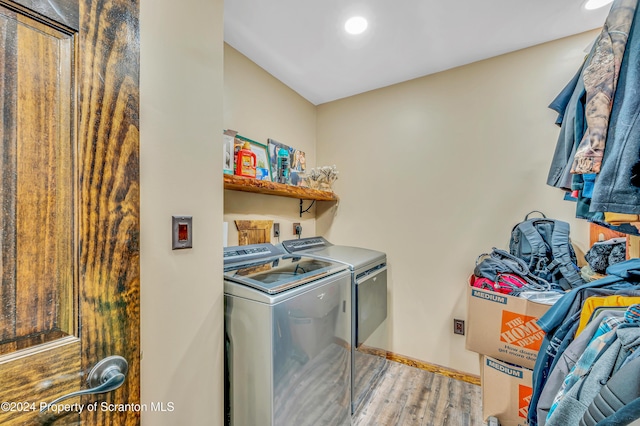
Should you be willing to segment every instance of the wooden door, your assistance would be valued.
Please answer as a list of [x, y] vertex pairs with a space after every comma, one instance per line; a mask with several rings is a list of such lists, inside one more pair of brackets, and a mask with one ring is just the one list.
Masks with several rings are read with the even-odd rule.
[[[44, 424], [131, 425], [139, 423], [139, 313], [139, 194], [138, 161], [139, 61], [138, 8], [137, 0], [0, 0], [0, 280], [0, 425]], [[87, 388], [87, 374], [97, 362], [110, 355], [122, 356], [130, 363], [125, 383], [114, 392], [71, 398], [41, 415], [39, 409], [59, 396]]]

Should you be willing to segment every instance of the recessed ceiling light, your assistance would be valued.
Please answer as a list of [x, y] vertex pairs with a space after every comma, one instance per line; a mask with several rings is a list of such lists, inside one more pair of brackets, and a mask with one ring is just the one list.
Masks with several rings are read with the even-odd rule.
[[605, 6], [613, 2], [613, 0], [588, 0], [584, 6], [584, 8], [588, 10], [592, 10], [600, 8]]
[[360, 34], [366, 30], [368, 23], [366, 19], [360, 16], [356, 16], [347, 20], [345, 24], [345, 29], [348, 33], [353, 34]]

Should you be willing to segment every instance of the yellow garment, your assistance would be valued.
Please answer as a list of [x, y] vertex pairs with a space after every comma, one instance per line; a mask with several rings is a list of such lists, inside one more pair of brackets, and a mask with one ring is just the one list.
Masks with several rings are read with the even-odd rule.
[[576, 338], [588, 324], [594, 310], [599, 307], [614, 306], [628, 306], [640, 303], [640, 297], [636, 297], [615, 295], [603, 297], [596, 296], [590, 297], [584, 301], [580, 317], [580, 322], [575, 334]]
[[627, 223], [640, 222], [640, 216], [635, 214], [624, 214], [620, 213], [604, 212], [605, 219], [605, 223], [606, 222], [612, 225], [617, 226]]

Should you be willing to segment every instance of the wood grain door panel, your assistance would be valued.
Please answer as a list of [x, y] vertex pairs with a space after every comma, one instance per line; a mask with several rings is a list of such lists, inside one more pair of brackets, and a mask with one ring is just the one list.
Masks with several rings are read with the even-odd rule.
[[56, 425], [79, 424], [80, 418], [79, 414], [74, 411], [62, 413], [51, 412], [43, 415], [38, 414], [43, 404], [68, 393], [81, 389], [83, 385], [83, 375], [81, 367], [81, 343], [79, 339], [72, 337], [67, 337], [50, 343], [37, 346], [2, 357], [0, 361], [0, 375], [2, 383], [0, 394], [1, 401], [16, 404], [7, 410], [0, 411], [0, 424], [7, 425], [30, 425], [43, 424]]
[[[0, 217], [2, 256], [1, 260], [0, 353], [1, 401], [31, 403], [28, 409], [3, 410], [0, 414], [1, 424], [27, 424], [35, 419], [41, 403], [81, 388], [81, 342], [78, 336], [78, 284], [76, 239], [77, 203], [76, 141], [73, 133], [75, 102], [75, 38], [72, 33], [42, 22], [42, 17], [21, 13], [18, 7], [10, 8], [0, 4], [0, 49], [3, 65], [0, 69], [0, 105], [3, 120], [0, 129], [0, 203], [2, 210]], [[67, 413], [65, 422], [79, 420], [77, 413]]]
[[139, 425], [139, 412], [128, 411], [78, 410], [37, 414], [43, 403], [87, 387], [86, 376], [95, 363], [110, 355], [120, 355], [130, 362], [125, 384], [112, 393], [75, 398], [66, 402], [85, 405], [97, 401], [121, 404], [139, 404], [139, 132], [139, 80], [138, 2], [134, 0], [0, 0], [0, 280], [0, 402], [33, 403], [33, 409], [0, 410], [0, 425], [42, 424]]
[[76, 325], [77, 299], [73, 294], [76, 287], [74, 258], [75, 218], [74, 190], [75, 186], [74, 143], [71, 131], [73, 100], [73, 37], [0, 6], [0, 25], [5, 64], [16, 64], [4, 78], [4, 92], [17, 94], [5, 103], [4, 115], [7, 119], [0, 158], [0, 166], [3, 171], [0, 197], [3, 206], [2, 223], [2, 293], [4, 302], [0, 316], [0, 355], [69, 335], [77, 335]]

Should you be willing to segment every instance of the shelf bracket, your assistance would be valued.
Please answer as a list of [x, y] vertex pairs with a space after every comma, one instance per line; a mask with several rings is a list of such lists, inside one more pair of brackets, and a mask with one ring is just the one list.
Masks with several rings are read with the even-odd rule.
[[303, 201], [304, 200], [300, 199], [300, 209], [299, 207], [300, 213], [300, 217], [302, 218], [303, 213], [307, 213], [315, 203], [316, 200], [313, 200], [309, 206], [304, 210], [303, 209]]

